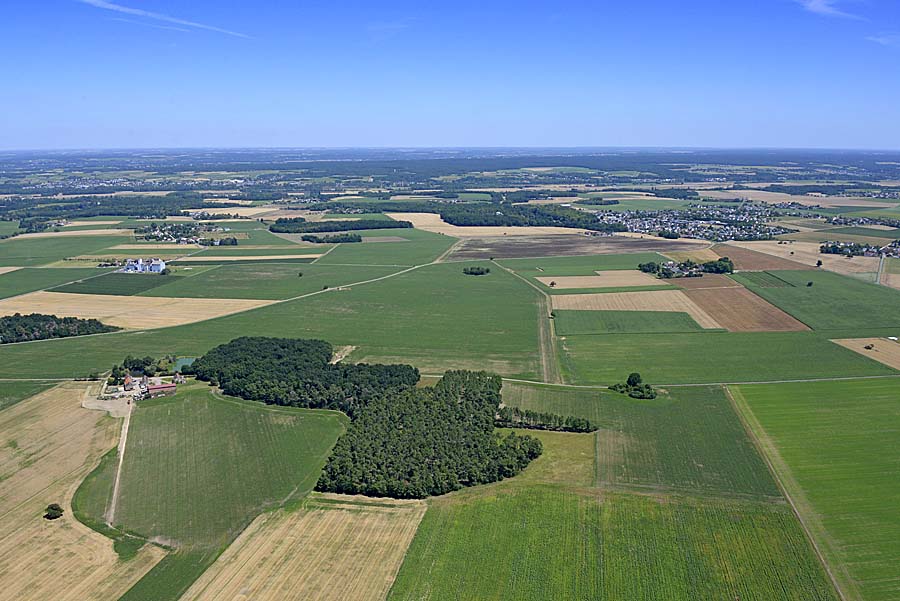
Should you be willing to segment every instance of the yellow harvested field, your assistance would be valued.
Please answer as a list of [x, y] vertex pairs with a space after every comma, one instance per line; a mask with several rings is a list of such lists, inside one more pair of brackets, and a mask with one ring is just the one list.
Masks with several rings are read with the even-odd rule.
[[188, 209], [184, 211], [188, 213], [195, 212], [205, 212], [211, 214], [217, 214], [238, 215], [242, 217], [254, 217], [274, 212], [279, 207], [264, 206], [248, 207], [234, 206], [236, 207], [219, 208], [203, 207]]
[[827, 208], [848, 206], [889, 208], [894, 205], [863, 197], [829, 196], [793, 195], [785, 193], [771, 192], [763, 190], [704, 190], [703, 196], [716, 199], [745, 198], [756, 201], [773, 204], [789, 202], [795, 202], [807, 206], [819, 206]]
[[642, 272], [638, 271], [620, 270], [622, 271], [596, 271], [597, 275], [591, 276], [575, 276], [541, 277], [535, 278], [546, 286], [550, 287], [551, 282], [555, 282], [553, 288], [560, 289], [596, 288], [644, 286], [665, 286], [666, 282]]
[[97, 221], [71, 221], [67, 223], [64, 227], [78, 227], [89, 226], [112, 225], [119, 224], [123, 220], [99, 220]]
[[[854, 339], [836, 339], [830, 341], [879, 362], [892, 368], [900, 370], [900, 343], [889, 340], [885, 338], [858, 338]], [[868, 345], [872, 345], [873, 349], [864, 349]]]
[[[0, 601], [76, 601], [117, 599], [158, 562], [166, 554], [162, 549], [146, 544], [132, 560], [120, 562], [111, 540], [79, 523], [72, 514], [71, 500], [77, 487], [105, 453], [116, 446], [120, 423], [103, 412], [82, 408], [82, 402], [88, 394], [91, 384], [67, 382], [16, 404], [0, 412], [0, 512]], [[64, 516], [50, 523], [40, 516], [49, 501], [58, 502], [64, 509]]]
[[721, 258], [717, 253], [710, 248], [698, 248], [697, 250], [664, 252], [663, 255], [674, 261], [681, 262], [689, 260], [700, 263], [711, 261], [715, 261]]
[[728, 242], [730, 246], [748, 249], [804, 264], [813, 269], [819, 259], [823, 262], [822, 268], [831, 271], [842, 274], [873, 273], [878, 271], [879, 258], [875, 257], [856, 257], [848, 258], [843, 256], [823, 254], [819, 252], [820, 244], [816, 242], [804, 242], [796, 241], [785, 244], [780, 244], [776, 241], [764, 241], [738, 242]]
[[91, 230], [74, 230], [50, 231], [22, 234], [13, 238], [16, 240], [36, 238], [71, 237], [86, 236], [132, 236], [134, 231], [130, 229], [95, 229]]
[[402, 501], [349, 496], [312, 494], [302, 509], [293, 512], [279, 511], [260, 515], [203, 575], [186, 592], [180, 601], [232, 601], [240, 599], [259, 601], [298, 601], [312, 599], [319, 601], [381, 601], [386, 597], [426, 508], [424, 501]]
[[702, 309], [680, 290], [662, 290], [658, 291], [624, 292], [612, 293], [556, 295], [552, 296], [553, 309], [566, 310], [644, 311], [677, 312], [686, 312], [703, 328], [716, 329], [723, 328], [715, 319]]
[[196, 322], [248, 310], [276, 302], [268, 300], [177, 298], [101, 295], [39, 291], [11, 298], [0, 300], [0, 317], [17, 313], [41, 313], [100, 320], [105, 324], [132, 329], [159, 328]]
[[5, 267], [0, 267], [0, 275], [18, 270], [22, 268], [23, 267], [13, 266], [7, 266]]
[[200, 245], [194, 244], [158, 243], [160, 244], [149, 243], [145, 244], [123, 244], [112, 246], [107, 250], [174, 250], [185, 251], [185, 252], [202, 248]]
[[583, 234], [584, 230], [570, 228], [552, 227], [504, 227], [482, 226], [463, 227], [449, 224], [442, 220], [440, 215], [421, 213], [388, 213], [387, 215], [395, 220], [412, 222], [415, 228], [436, 233], [448, 235], [460, 238], [467, 238], [507, 236], [519, 236], [557, 234], [567, 234], [576, 235]]
[[[617, 237], [648, 240], [650, 241], [671, 242], [671, 240], [657, 236], [634, 232], [617, 232], [612, 236]], [[710, 241], [687, 238], [680, 238], [676, 241], [681, 244], [692, 244], [704, 248], [710, 248]]]
[[213, 261], [218, 262], [241, 261], [261, 261], [287, 259], [314, 259], [322, 256], [322, 252], [318, 254], [305, 254], [301, 255], [297, 254], [275, 255], [206, 255], [208, 256], [200, 255], [185, 257], [178, 259], [178, 263], [191, 262], [209, 262]]

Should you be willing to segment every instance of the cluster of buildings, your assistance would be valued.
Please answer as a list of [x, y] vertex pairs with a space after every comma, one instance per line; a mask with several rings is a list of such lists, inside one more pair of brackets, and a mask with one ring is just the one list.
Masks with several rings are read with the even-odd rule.
[[659, 236], [662, 231], [668, 237], [680, 237], [702, 239], [713, 241], [748, 240], [768, 240], [780, 235], [796, 231], [769, 223], [780, 216], [771, 208], [765, 205], [742, 203], [731, 206], [716, 206], [693, 205], [684, 209], [612, 211], [608, 210], [592, 211], [603, 223], [617, 223], [625, 226], [629, 232]]
[[123, 273], [152, 273], [161, 274], [166, 268], [166, 263], [162, 259], [154, 258], [146, 261], [142, 258], [135, 259], [127, 259], [127, 260], [123, 268], [119, 271]]
[[127, 397], [135, 401], [174, 395], [177, 391], [177, 385], [186, 382], [185, 378], [180, 373], [176, 373], [170, 382], [158, 377], [151, 378], [145, 375], [139, 378], [135, 378], [129, 374], [125, 376], [121, 386], [107, 386], [104, 397], [109, 398], [116, 398]]
[[826, 241], [820, 247], [821, 254], [835, 254], [850, 257], [854, 256], [875, 257], [900, 258], [900, 240], [894, 240], [884, 246], [880, 246], [841, 241]]

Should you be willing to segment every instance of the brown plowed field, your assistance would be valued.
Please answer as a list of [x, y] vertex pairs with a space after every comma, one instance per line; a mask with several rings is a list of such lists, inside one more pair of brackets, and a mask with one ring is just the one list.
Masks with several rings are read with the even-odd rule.
[[256, 601], [298, 601], [312, 599], [320, 601], [381, 601], [386, 597], [426, 508], [423, 501], [401, 501], [337, 495], [314, 495], [303, 509], [293, 512], [279, 511], [259, 516], [184, 595], [180, 601], [230, 601], [238, 599], [252, 599]]
[[736, 270], [753, 271], [786, 270], [812, 269], [814, 264], [808, 265], [769, 254], [727, 244], [718, 244], [712, 248], [720, 256], [729, 258], [734, 262]]
[[703, 310], [713, 317], [721, 326], [733, 332], [788, 331], [804, 331], [809, 329], [806, 325], [743, 287], [700, 289], [686, 290], [684, 293]]
[[[71, 500], [76, 489], [104, 453], [116, 446], [119, 423], [102, 412], [81, 408], [88, 383], [63, 383], [0, 412], [0, 585], [0, 601], [76, 601], [117, 599], [161, 559], [165, 551], [149, 545], [140, 550], [137, 556], [126, 562], [120, 562], [110, 540], [79, 523], [72, 515]], [[62, 518], [49, 523], [40, 516], [49, 502], [58, 502], [66, 511]]]
[[679, 290], [663, 290], [656, 291], [555, 295], [552, 298], [553, 309], [569, 310], [643, 311], [686, 312], [703, 328], [714, 329], [723, 327], [714, 318], [695, 303], [683, 292]]
[[738, 282], [724, 275], [718, 274], [707, 274], [702, 277], [696, 278], [674, 278], [667, 281], [683, 289], [691, 290], [702, 289], [733, 288], [738, 288], [743, 287]]
[[[831, 341], [839, 345], [879, 362], [892, 368], [900, 370], [900, 343], [895, 342], [884, 338], [858, 338], [854, 339], [836, 339]], [[863, 347], [869, 345], [873, 345], [872, 349], [868, 350]]]

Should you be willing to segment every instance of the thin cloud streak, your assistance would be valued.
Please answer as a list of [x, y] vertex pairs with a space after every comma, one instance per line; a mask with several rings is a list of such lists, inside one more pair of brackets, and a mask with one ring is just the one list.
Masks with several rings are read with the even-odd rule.
[[819, 15], [859, 20], [866, 20], [858, 15], [844, 11], [838, 5], [840, 0], [796, 0], [800, 5], [808, 11]]
[[165, 25], [159, 25], [152, 23], [147, 23], [123, 18], [113, 17], [108, 20], [139, 25], [158, 29], [190, 33], [190, 30], [185, 28]]
[[876, 43], [883, 46], [894, 47], [900, 47], [900, 33], [888, 33], [886, 34], [880, 34], [866, 37], [866, 40]]
[[197, 29], [205, 30], [242, 38], [250, 38], [248, 35], [213, 26], [186, 20], [159, 13], [124, 6], [103, 0], [78, 0], [81, 2], [99, 8], [124, 14], [151, 19]]

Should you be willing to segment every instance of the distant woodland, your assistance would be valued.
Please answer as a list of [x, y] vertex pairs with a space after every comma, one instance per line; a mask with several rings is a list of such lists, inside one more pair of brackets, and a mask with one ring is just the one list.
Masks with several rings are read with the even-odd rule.
[[103, 333], [115, 331], [120, 328], [106, 325], [95, 319], [86, 319], [34, 313], [26, 315], [16, 313], [10, 316], [0, 317], [0, 344], [12, 343]]

